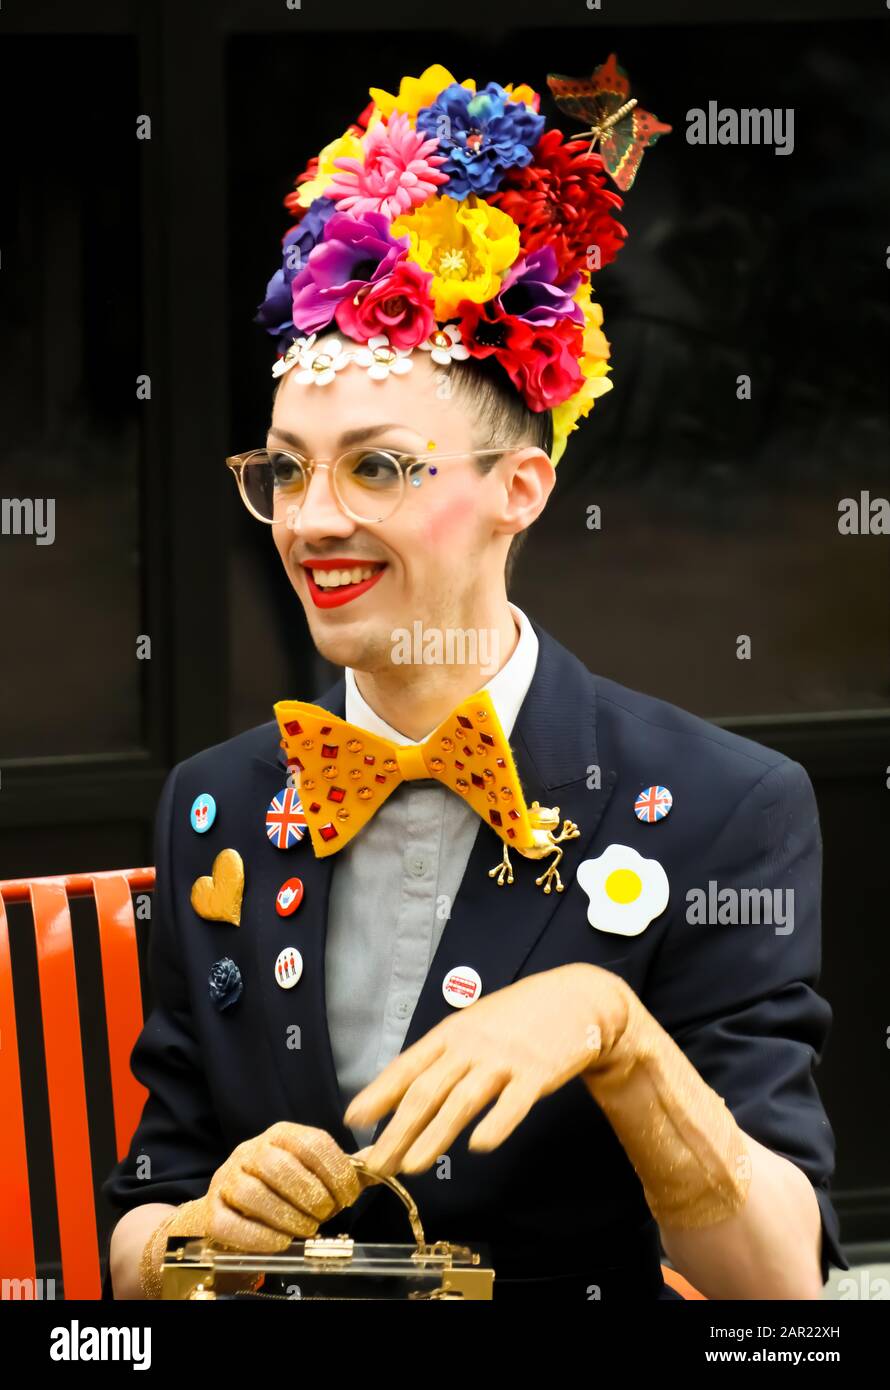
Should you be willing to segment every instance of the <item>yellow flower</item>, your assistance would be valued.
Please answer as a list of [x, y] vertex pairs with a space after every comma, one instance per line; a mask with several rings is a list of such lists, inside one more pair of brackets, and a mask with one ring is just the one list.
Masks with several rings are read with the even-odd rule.
[[536, 95], [535, 91], [527, 84], [520, 84], [515, 87], [512, 83], [507, 85], [504, 89], [509, 95], [511, 100], [524, 103], [534, 109], [534, 103]]
[[581, 307], [585, 318], [583, 342], [582, 369], [585, 357], [595, 360], [610, 358], [610, 344], [601, 330], [603, 318], [602, 306], [591, 298], [591, 284], [589, 279], [583, 281], [573, 297]]
[[397, 219], [390, 226], [393, 239], [409, 234], [409, 257], [434, 276], [431, 289], [438, 321], [454, 317], [461, 299], [483, 304], [499, 291], [503, 275], [519, 256], [519, 228], [509, 215], [482, 201], [471, 207], [470, 200], [457, 201], [443, 194]]
[[347, 133], [331, 142], [322, 149], [318, 157], [318, 172], [315, 178], [300, 185], [298, 191], [298, 200], [301, 206], [308, 207], [315, 198], [321, 196], [338, 171], [334, 164], [334, 160], [341, 157], [363, 158], [362, 142], [359, 138]]
[[558, 463], [565, 449], [568, 437], [577, 427], [579, 420], [589, 413], [595, 399], [612, 389], [613, 383], [602, 374], [610, 369], [603, 362], [596, 373], [586, 378], [581, 388], [564, 402], [552, 410], [554, 434], [554, 444], [550, 459], [554, 465]]
[[583, 349], [579, 364], [585, 379], [581, 387], [563, 403], [552, 410], [554, 438], [551, 460], [555, 466], [564, 452], [569, 434], [577, 428], [579, 420], [589, 414], [595, 399], [612, 389], [613, 384], [605, 375], [611, 370], [607, 360], [610, 355], [610, 345], [601, 328], [603, 314], [601, 305], [591, 300], [591, 288], [589, 279], [581, 283], [573, 298], [581, 305], [584, 316]]
[[[394, 96], [382, 89], [370, 87], [369, 93], [382, 115], [388, 118], [395, 111], [403, 112], [410, 118], [412, 126], [419, 110], [432, 104], [444, 89], [457, 81], [446, 68], [439, 64], [434, 64], [426, 69], [419, 78], [405, 77], [401, 79], [398, 95]], [[476, 89], [475, 79], [466, 79], [461, 85], [474, 94]]]

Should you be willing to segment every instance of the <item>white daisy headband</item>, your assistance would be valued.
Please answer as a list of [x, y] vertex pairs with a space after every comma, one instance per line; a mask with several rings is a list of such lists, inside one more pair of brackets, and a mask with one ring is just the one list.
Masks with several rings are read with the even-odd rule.
[[461, 339], [460, 329], [455, 325], [447, 325], [432, 332], [427, 339], [410, 350], [394, 347], [385, 333], [372, 336], [365, 344], [348, 348], [337, 337], [326, 337], [322, 343], [316, 344], [317, 334], [295, 338], [282, 358], [277, 359], [272, 369], [273, 376], [278, 377], [299, 366], [295, 379], [302, 384], [326, 385], [335, 379], [337, 373], [351, 363], [361, 366], [372, 380], [385, 380], [391, 375], [401, 376], [412, 369], [412, 353], [419, 349], [430, 353], [431, 361], [446, 368], [453, 362], [466, 360], [470, 354]]

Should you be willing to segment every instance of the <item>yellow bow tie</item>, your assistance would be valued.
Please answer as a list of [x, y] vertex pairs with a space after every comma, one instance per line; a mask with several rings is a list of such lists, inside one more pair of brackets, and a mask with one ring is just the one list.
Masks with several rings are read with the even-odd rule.
[[524, 852], [535, 845], [533, 826], [508, 742], [489, 694], [482, 690], [462, 701], [423, 744], [402, 745], [364, 730], [314, 704], [297, 701], [277, 701], [274, 708], [288, 760], [298, 766], [300, 796], [316, 856], [325, 857], [345, 847], [403, 781], [431, 778], [444, 784], [466, 801], [508, 846]]

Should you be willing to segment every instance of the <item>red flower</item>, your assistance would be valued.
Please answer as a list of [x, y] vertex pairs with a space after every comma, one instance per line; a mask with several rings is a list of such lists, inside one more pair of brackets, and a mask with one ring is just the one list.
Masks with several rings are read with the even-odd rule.
[[409, 351], [430, 336], [436, 326], [430, 287], [434, 276], [409, 260], [400, 260], [389, 275], [360, 288], [355, 296], [341, 300], [335, 311], [336, 322], [344, 334], [363, 343], [378, 334], [386, 334], [393, 347]]
[[562, 403], [582, 385], [584, 379], [579, 360], [582, 351], [583, 329], [561, 318], [554, 326], [535, 326], [530, 347], [519, 354], [505, 357], [503, 364], [528, 405], [534, 412], [549, 409]]
[[482, 305], [464, 300], [459, 307], [462, 339], [472, 357], [484, 358], [493, 355], [505, 369], [530, 409], [540, 411], [559, 405], [579, 388], [584, 380], [579, 361], [583, 348], [583, 328], [563, 318], [552, 326], [535, 325], [505, 313], [495, 298]]
[[296, 177], [294, 190], [286, 195], [283, 201], [285, 207], [295, 219], [295, 223], [299, 222], [309, 208], [299, 202], [299, 189], [302, 184], [318, 177], [318, 156], [313, 156], [308, 162], [304, 171]]
[[372, 99], [366, 106], [357, 118], [356, 122], [351, 125], [348, 132], [354, 134], [359, 138], [366, 132], [370, 118], [374, 111], [375, 107], [375, 103]]
[[471, 357], [483, 359], [493, 355], [505, 366], [507, 357], [515, 356], [529, 349], [533, 339], [532, 326], [526, 321], [505, 313], [496, 297], [482, 304], [464, 299], [458, 306], [459, 324], [462, 340]]
[[534, 149], [534, 161], [524, 168], [507, 171], [499, 189], [487, 195], [487, 201], [509, 215], [519, 225], [522, 250], [527, 253], [552, 244], [563, 278], [575, 272], [599, 268], [588, 264], [589, 247], [599, 246], [599, 267], [613, 261], [628, 232], [613, 216], [613, 211], [623, 207], [623, 199], [607, 187], [601, 155], [588, 151], [588, 141], [577, 138], [564, 143], [561, 131], [552, 128], [543, 134]]

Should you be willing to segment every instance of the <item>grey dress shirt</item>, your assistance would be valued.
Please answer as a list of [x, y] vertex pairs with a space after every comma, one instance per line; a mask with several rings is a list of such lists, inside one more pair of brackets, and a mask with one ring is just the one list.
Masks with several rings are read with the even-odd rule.
[[[325, 955], [326, 1008], [334, 1061], [344, 1107], [398, 1054], [464, 874], [481, 820], [468, 804], [433, 779], [404, 781], [380, 808], [357, 837], [336, 855], [332, 873]], [[488, 690], [507, 738], [510, 734], [535, 672], [539, 641], [525, 613], [510, 603], [520, 636], [508, 660], [482, 688]], [[363, 699], [351, 668], [345, 668], [345, 719], [401, 744], [415, 743], [383, 721]], [[354, 1129], [358, 1148], [369, 1144], [374, 1128]]]

